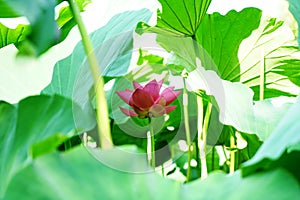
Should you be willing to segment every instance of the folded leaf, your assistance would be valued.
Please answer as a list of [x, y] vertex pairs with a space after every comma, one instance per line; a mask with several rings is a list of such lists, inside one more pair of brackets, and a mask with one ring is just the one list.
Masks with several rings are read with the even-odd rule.
[[300, 136], [299, 132], [300, 128], [300, 114], [300, 97], [298, 100], [288, 111], [284, 116], [276, 128], [271, 135], [263, 144], [252, 159], [245, 163], [242, 169], [242, 173], [244, 177], [256, 171], [267, 170], [280, 167], [284, 167], [293, 173], [300, 181], [300, 176], [299, 169], [300, 165], [299, 161], [300, 151]]
[[190, 73], [187, 79], [187, 82], [194, 91], [200, 89], [205, 90], [208, 95], [212, 95], [215, 97], [220, 113], [219, 119], [222, 124], [233, 126], [233, 127], [242, 132], [252, 134], [257, 134], [261, 140], [265, 140], [271, 134], [275, 127], [281, 119], [284, 113], [288, 110], [292, 103], [286, 103], [280, 106], [276, 106], [275, 102], [276, 98], [263, 101], [253, 101], [253, 94], [252, 90], [242, 83], [234, 83], [227, 81], [221, 79], [214, 71], [206, 70], [199, 66], [197, 69]]

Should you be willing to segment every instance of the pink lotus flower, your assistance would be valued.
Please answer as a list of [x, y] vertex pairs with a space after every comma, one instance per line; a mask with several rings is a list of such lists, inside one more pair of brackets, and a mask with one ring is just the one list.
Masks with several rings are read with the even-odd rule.
[[121, 111], [126, 115], [132, 117], [147, 118], [154, 117], [158, 117], [171, 112], [177, 107], [175, 106], [167, 106], [171, 103], [176, 99], [181, 92], [179, 91], [173, 91], [174, 87], [169, 87], [165, 89], [160, 93], [161, 87], [163, 83], [163, 80], [157, 82], [156, 80], [152, 80], [143, 87], [138, 82], [133, 82], [134, 90], [125, 89], [124, 91], [116, 92], [119, 97], [130, 106], [133, 110], [128, 109], [120, 107]]

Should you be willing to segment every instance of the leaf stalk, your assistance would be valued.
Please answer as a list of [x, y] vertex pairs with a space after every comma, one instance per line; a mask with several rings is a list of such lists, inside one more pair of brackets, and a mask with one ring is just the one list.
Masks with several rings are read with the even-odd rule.
[[96, 103], [97, 107], [96, 111], [96, 115], [98, 126], [98, 134], [100, 141], [100, 145], [102, 149], [109, 149], [113, 148], [113, 145], [109, 120], [108, 109], [104, 88], [104, 81], [100, 71], [98, 61], [95, 54], [94, 49], [82, 20], [78, 6], [74, 0], [68, 0], [71, 10], [75, 19], [77, 23], [80, 34], [81, 35], [82, 41], [89, 65], [91, 73], [93, 78], [96, 98]]
[[191, 162], [192, 156], [191, 145], [192, 145], [191, 141], [190, 132], [189, 122], [188, 105], [188, 95], [187, 90], [185, 77], [183, 77], [183, 85], [184, 83], [183, 92], [183, 96], [184, 120], [185, 127], [186, 139], [188, 147], [188, 162], [187, 175], [186, 179], [187, 178], [186, 182], [189, 182], [191, 179]]

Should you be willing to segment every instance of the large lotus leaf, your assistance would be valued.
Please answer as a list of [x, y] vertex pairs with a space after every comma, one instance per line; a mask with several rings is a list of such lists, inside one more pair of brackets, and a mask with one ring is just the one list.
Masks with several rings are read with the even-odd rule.
[[[12, 43], [16, 45], [19, 49], [21, 54], [27, 54], [36, 56], [40, 55], [49, 49], [49, 48], [65, 39], [70, 30], [76, 25], [73, 16], [68, 7], [61, 9], [58, 17], [56, 22], [55, 17], [55, 6], [62, 1], [50, 0], [43, 0], [21, 1], [23, 0], [8, 1], [0, 0], [0, 6], [1, 10], [0, 17], [12, 17], [23, 16], [27, 18], [29, 22], [29, 25], [19, 25], [15, 30], [8, 32], [4, 32], [4, 30], [10, 30], [4, 26], [1, 28], [2, 38], [2, 43], [0, 48], [8, 45]], [[76, 0], [77, 3], [81, 11], [83, 11], [84, 6], [88, 4], [91, 0]], [[9, 39], [7, 42], [5, 38]], [[20, 27], [24, 27], [21, 30]]]
[[263, 68], [264, 70], [265, 98], [286, 95], [290, 96], [299, 94], [299, 82], [300, 76], [298, 72], [300, 69], [300, 57], [295, 55], [299, 50], [295, 43], [293, 32], [290, 29], [283, 21], [279, 21], [273, 18], [262, 18], [260, 25], [257, 30], [253, 31], [250, 37], [244, 40], [240, 46], [238, 55], [241, 69], [240, 81], [250, 87], [256, 92], [259, 87], [261, 78], [260, 74]]
[[[0, 139], [0, 173], [1, 177], [0, 182], [1, 187], [0, 190], [0, 196], [2, 196], [11, 177], [19, 170], [31, 160], [32, 152], [35, 156], [44, 152], [31, 151], [31, 146], [36, 143], [56, 134], [72, 134], [75, 128], [72, 111], [72, 102], [69, 100], [59, 96], [33, 96], [22, 100], [16, 105], [12, 105], [5, 102], [0, 102]], [[53, 144], [49, 142], [47, 145], [48, 147]]]
[[278, 107], [274, 102], [277, 99], [253, 102], [253, 92], [245, 85], [237, 82], [233, 83], [222, 79], [213, 71], [205, 69], [199, 66], [197, 69], [189, 74], [187, 83], [190, 85], [192, 90], [196, 90], [200, 89], [205, 90], [208, 95], [212, 95], [215, 97], [220, 113], [219, 119], [222, 124], [229, 125], [244, 133], [257, 134], [260, 138], [264, 140], [271, 134], [275, 127], [281, 119], [284, 113], [288, 110], [292, 103], [286, 103]]
[[[256, 200], [257, 199], [294, 199], [300, 196], [300, 188], [298, 183], [296, 179], [289, 173], [282, 169], [278, 169], [273, 171], [257, 173], [243, 179], [240, 177], [240, 173], [238, 170], [234, 175], [230, 176], [218, 172], [210, 175], [206, 180], [202, 181], [195, 181], [190, 184], [184, 185], [183, 193], [185, 194], [183, 199], [242, 199]], [[286, 187], [288, 185], [292, 188]]]
[[247, 8], [239, 12], [231, 11], [224, 16], [217, 13], [207, 15], [203, 18], [202, 22], [198, 28], [195, 38], [200, 46], [195, 45], [191, 38], [156, 28], [148, 27], [145, 31], [157, 33], [157, 43], [170, 52], [174, 52], [179, 57], [185, 60], [189, 64], [184, 67], [189, 71], [195, 70], [195, 56], [199, 57], [203, 67], [216, 71], [222, 79], [232, 81], [239, 81], [244, 83], [251, 87], [255, 93], [255, 100], [258, 100], [258, 98], [262, 67], [265, 71], [264, 75], [265, 83], [264, 98], [277, 97], [282, 95], [291, 96], [296, 96], [300, 91], [299, 86], [299, 73], [294, 73], [294, 71], [299, 71], [299, 58], [295, 53], [299, 51], [295, 44], [293, 33], [284, 23], [273, 18], [265, 17], [261, 18], [261, 11], [255, 8]]
[[[82, 147], [62, 154], [51, 154], [39, 158], [26, 168], [22, 170], [14, 177], [9, 186], [4, 198], [8, 200], [13, 199], [114, 199], [164, 199], [167, 197], [171, 199], [252, 199], [296, 199], [299, 195], [299, 186], [295, 178], [284, 170], [280, 169], [268, 172], [262, 172], [242, 179], [238, 172], [231, 176], [221, 173], [216, 173], [211, 175], [204, 181], [198, 180], [184, 185], [164, 178], [157, 174], [151, 173], [125, 173], [112, 168], [100, 162], [94, 158]], [[136, 149], [132, 154], [117, 161], [118, 166], [131, 170], [135, 170], [138, 166], [142, 167], [146, 165], [146, 159], [141, 157], [136, 157]], [[96, 155], [112, 155], [115, 149], [104, 152], [97, 150], [92, 151]]]
[[162, 11], [158, 13], [157, 23], [157, 27], [173, 30], [185, 35], [194, 36], [198, 27], [202, 20], [212, 0], [179, 0], [175, 1], [169, 0], [159, 0], [162, 6]]
[[[224, 79], [232, 81], [239, 81], [240, 69], [238, 57], [238, 50], [242, 40], [250, 36], [251, 32], [259, 26], [261, 15], [261, 11], [255, 8], [247, 8], [239, 12], [235, 11], [231, 11], [224, 16], [218, 13], [206, 14], [199, 25], [193, 37], [182, 37], [182, 35], [166, 30], [155, 27], [147, 27], [146, 25], [142, 26], [145, 32], [153, 32], [157, 34], [157, 43], [169, 52], [173, 52], [188, 63], [190, 63], [184, 67], [189, 71], [195, 70], [195, 58], [196, 56], [200, 58], [203, 66], [207, 69], [211, 69], [215, 71]], [[185, 27], [189, 27], [187, 23]]]
[[[119, 157], [118, 150], [115, 149], [104, 152], [97, 150], [92, 151], [94, 155], [105, 156], [110, 156], [109, 160], [115, 162], [119, 168], [114, 169], [101, 162], [93, 157], [82, 146], [62, 154], [54, 154], [45, 156], [35, 160], [35, 162], [26, 169], [20, 172], [11, 183], [6, 194], [5, 199], [15, 199], [22, 196], [22, 199], [41, 199], [45, 198], [52, 199], [122, 199], [161, 199], [167, 196], [172, 199], [176, 199], [180, 185], [175, 183], [170, 180], [164, 180], [159, 176], [152, 173], [141, 174], [139, 173], [125, 173], [117, 169], [133, 171], [138, 165], [148, 171], [152, 169], [147, 168], [146, 156], [136, 158], [136, 150], [133, 149], [132, 154], [128, 154], [129, 157]], [[26, 195], [16, 191], [24, 184]], [[168, 190], [160, 190], [163, 188], [168, 188]], [[30, 185], [25, 183], [30, 181]], [[112, 156], [116, 156], [115, 160]]]
[[[196, 31], [192, 37], [182, 37], [182, 35], [174, 33], [174, 29], [169, 31], [162, 28], [167, 28], [163, 26], [160, 28], [154, 27], [148, 27], [144, 24], [142, 24], [145, 32], [152, 32], [157, 33], [157, 43], [170, 52], [174, 52], [178, 56], [187, 61], [187, 62], [193, 66], [185, 66], [188, 71], [192, 71], [194, 69], [196, 56], [200, 57], [203, 66], [207, 69], [211, 69], [219, 73], [220, 76], [224, 79], [237, 81], [239, 80], [240, 70], [239, 61], [237, 56], [240, 43], [251, 34], [251, 32], [259, 26], [261, 11], [254, 8], [247, 8], [239, 12], [231, 11], [224, 16], [218, 13], [208, 14], [204, 15]], [[171, 9], [180, 5], [172, 5]], [[185, 28], [189, 27], [189, 23], [185, 24]], [[181, 10], [185, 8], [182, 6]]]
[[238, 57], [238, 53], [239, 47], [243, 39], [247, 38], [259, 25], [262, 12], [258, 9], [254, 8], [246, 8], [239, 12], [233, 10], [229, 12], [224, 16], [218, 13], [209, 14], [205, 16], [202, 22], [197, 30], [196, 37], [197, 42], [200, 44], [199, 55], [203, 66], [207, 69], [212, 69], [216, 71], [222, 79], [232, 81], [239, 81], [240, 77], [240, 66]]
[[[299, 73], [294, 73], [300, 70], [299, 63], [299, 59], [292, 54], [298, 51], [294, 44], [292, 31], [281, 21], [271, 18], [263, 17], [260, 22], [261, 12], [257, 9], [251, 8], [247, 8], [239, 12], [231, 11], [224, 16], [217, 13], [206, 16], [197, 31], [196, 40], [201, 45], [200, 47], [205, 49], [205, 53], [200, 50], [200, 58], [203, 66], [207, 69], [211, 69], [217, 72], [223, 80], [236, 81], [243, 82], [253, 89], [256, 94], [254, 100], [258, 100], [259, 87], [260, 81], [260, 75], [262, 68], [265, 68], [264, 79], [265, 77], [265, 98], [281, 96], [282, 95], [292, 96], [299, 93], [299, 89], [295, 85], [300, 85], [299, 82], [300, 77]], [[245, 28], [241, 28], [244, 24]]]
[[298, 101], [290, 108], [286, 114], [282, 119], [274, 131], [271, 135], [263, 144], [252, 159], [245, 163], [242, 169], [243, 175], [248, 175], [258, 170], [266, 169], [270, 169], [281, 166], [286, 168], [296, 175], [300, 181], [300, 175], [299, 170], [300, 164], [299, 160], [300, 152], [300, 136], [299, 132], [300, 128], [300, 98], [298, 98]]
[[[298, 27], [300, 27], [300, 11], [299, 13], [300, 7], [300, 2], [297, 0], [288, 0], [290, 5], [289, 9], [294, 16], [296, 20], [298, 23]], [[298, 30], [298, 41], [300, 47], [300, 33]], [[298, 29], [299, 31], [299, 28]]]

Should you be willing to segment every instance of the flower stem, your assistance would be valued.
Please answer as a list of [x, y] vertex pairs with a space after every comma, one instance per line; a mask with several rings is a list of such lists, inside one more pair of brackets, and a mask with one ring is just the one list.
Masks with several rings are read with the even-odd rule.
[[[201, 177], [202, 179], [203, 172], [202, 172], [204, 165], [203, 167], [202, 157], [206, 155], [205, 154], [203, 147], [202, 135], [203, 123], [203, 100], [201, 96], [197, 96], [197, 100], [198, 116], [197, 124], [198, 132], [198, 141], [197, 145], [199, 150], [199, 155], [198, 157], [200, 158], [199, 163], [201, 163]], [[200, 167], [200, 164], [199, 165]]]
[[200, 156], [201, 162], [201, 178], [202, 180], [207, 178], [208, 174], [207, 168], [206, 153], [207, 138], [208, 128], [211, 114], [212, 106], [212, 105], [209, 101], [206, 110], [203, 124], [202, 135], [201, 142], [202, 140], [202, 147], [200, 147], [200, 149], [202, 152], [200, 153], [201, 157]]
[[96, 113], [97, 120], [98, 126], [98, 133], [100, 141], [100, 144], [103, 149], [109, 149], [113, 148], [113, 144], [111, 135], [107, 103], [105, 95], [104, 86], [104, 81], [101, 75], [101, 72], [98, 66], [98, 61], [94, 52], [94, 50], [91, 42], [82, 20], [78, 6], [74, 0], [68, 0], [71, 10], [76, 21], [78, 26], [79, 31], [81, 35], [83, 44], [89, 65], [91, 73], [93, 78], [95, 91], [97, 108]]
[[149, 128], [150, 134], [151, 150], [151, 165], [154, 169], [156, 165], [155, 162], [155, 143], [154, 132], [153, 127], [151, 123], [151, 117], [149, 117]]
[[235, 149], [234, 151], [235, 145], [235, 140], [233, 135], [231, 135], [230, 138], [230, 160], [229, 173], [232, 174], [234, 173], [235, 167]]
[[187, 175], [186, 179], [187, 178], [186, 182], [189, 182], [191, 178], [191, 160], [192, 156], [191, 155], [191, 146], [190, 129], [189, 125], [188, 102], [188, 95], [187, 91], [185, 78], [183, 78], [184, 87], [183, 90], [183, 99], [184, 117], [184, 121], [185, 127], [186, 137], [188, 148], [188, 162]]

